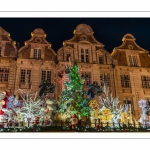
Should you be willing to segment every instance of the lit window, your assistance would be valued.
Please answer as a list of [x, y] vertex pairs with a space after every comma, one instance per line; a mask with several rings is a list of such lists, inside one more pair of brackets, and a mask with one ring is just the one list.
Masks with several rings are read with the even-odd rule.
[[46, 80], [50, 82], [51, 82], [51, 71], [42, 71], [41, 82]]
[[148, 76], [141, 76], [142, 86], [142, 88], [150, 88], [150, 77]]
[[138, 66], [137, 59], [137, 57], [135, 56], [130, 56], [132, 55], [128, 56], [129, 60], [130, 66]]
[[81, 62], [89, 62], [89, 53], [88, 49], [81, 49]]
[[34, 49], [34, 53], [33, 57], [35, 58], [39, 58], [40, 60], [41, 56], [41, 49]]
[[105, 85], [110, 87], [111, 86], [110, 83], [110, 74], [108, 73], [102, 73], [104, 74], [100, 74], [100, 85], [103, 86], [105, 82]]
[[31, 70], [29, 70], [21, 69], [20, 82], [23, 83], [27, 82], [30, 83], [31, 79]]
[[0, 82], [8, 82], [9, 74], [9, 68], [5, 67], [0, 67]]
[[121, 84], [123, 88], [130, 88], [131, 87], [130, 83], [130, 79], [129, 75], [121, 75]]

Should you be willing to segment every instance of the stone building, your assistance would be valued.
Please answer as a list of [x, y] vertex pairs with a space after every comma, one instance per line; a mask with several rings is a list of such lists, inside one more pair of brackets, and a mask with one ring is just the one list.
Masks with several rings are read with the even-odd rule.
[[122, 45], [114, 48], [111, 54], [106, 50], [103, 44], [96, 40], [93, 34], [94, 33], [91, 27], [85, 24], [79, 24], [74, 31], [74, 35], [71, 39], [63, 41], [63, 46], [56, 52], [51, 48], [51, 44], [46, 39], [46, 34], [43, 30], [38, 28], [34, 30], [31, 34], [31, 39], [25, 42], [25, 46], [18, 48], [17, 44], [10, 38], [10, 34], [1, 27], [0, 28], [0, 91], [7, 90], [10, 94], [14, 94], [18, 87], [25, 90], [31, 87], [33, 92], [38, 91], [38, 87], [42, 81], [42, 80], [46, 79], [54, 83], [56, 88], [54, 93], [52, 95], [58, 100], [62, 89], [61, 80], [59, 76], [59, 72], [62, 72], [68, 64], [69, 59], [70, 57], [72, 63], [76, 61], [79, 67], [81, 72], [81, 76], [85, 81], [84, 86], [85, 90], [88, 89], [88, 85], [96, 81], [102, 86], [104, 82], [111, 87], [111, 90], [114, 96], [118, 96], [122, 104], [127, 102], [132, 104], [132, 111], [136, 118], [139, 118], [140, 112], [141, 111], [138, 105], [139, 99], [150, 99], [150, 58], [147, 50], [142, 48], [136, 44], [135, 39], [133, 35], [129, 34], [124, 35], [122, 41]]

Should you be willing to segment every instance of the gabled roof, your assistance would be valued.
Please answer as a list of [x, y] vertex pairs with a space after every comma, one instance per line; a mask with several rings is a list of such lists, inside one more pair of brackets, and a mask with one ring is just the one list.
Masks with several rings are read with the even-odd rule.
[[101, 47], [104, 47], [104, 45], [98, 41], [97, 41], [93, 35], [93, 33], [94, 33], [92, 28], [88, 25], [86, 24], [79, 24], [74, 31], [74, 36], [69, 40], [65, 40], [64, 42], [70, 43], [74, 42], [72, 43], [77, 43], [81, 41], [87, 41], [93, 44], [101, 45]]
[[124, 35], [124, 37], [122, 39], [123, 42], [122, 45], [119, 46], [114, 48], [115, 49], [123, 49], [136, 50], [143, 51], [147, 52], [148, 51], [144, 49], [137, 45], [135, 41], [136, 40], [134, 36], [133, 35], [128, 33], [129, 34]]
[[31, 36], [32, 36], [30, 40], [28, 40], [25, 42], [26, 44], [31, 43], [36, 43], [45, 44], [49, 44], [51, 47], [51, 44], [44, 38], [46, 38], [46, 34], [43, 29], [39, 28], [35, 29], [32, 33], [31, 31]]

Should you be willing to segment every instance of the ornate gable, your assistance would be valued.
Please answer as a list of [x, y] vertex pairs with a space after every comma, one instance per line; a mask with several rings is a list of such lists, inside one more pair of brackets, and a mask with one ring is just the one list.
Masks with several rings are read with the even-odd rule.
[[51, 49], [51, 44], [47, 41], [46, 41], [45, 37], [46, 39], [46, 35], [44, 31], [45, 30], [43, 30], [39, 28], [35, 29], [31, 34], [31, 39], [25, 42], [25, 46], [21, 47], [19, 50], [19, 57], [27, 59], [29, 58], [38, 59], [55, 60], [56, 56], [56, 54], [52, 48]]
[[0, 50], [1, 54], [0, 55], [3, 57], [16, 57], [17, 53], [17, 49], [14, 41], [10, 38], [10, 34], [1, 27], [0, 28]]
[[31, 39], [27, 41], [26, 40], [26, 44], [33, 44], [31, 43], [36, 44], [49, 44], [51, 47], [51, 44], [47, 41], [46, 41], [45, 37], [46, 39], [46, 34], [43, 29], [38, 28], [36, 29], [32, 32], [31, 33]]
[[[131, 57], [134, 57], [136, 59], [137, 63], [137, 65], [135, 66], [148, 67], [150, 66], [148, 54], [148, 51], [142, 48], [136, 44], [134, 36], [131, 34], [127, 34], [123, 37], [122, 41], [123, 41], [122, 45], [114, 48], [112, 54], [111, 52], [111, 56], [118, 61], [118, 65], [126, 66], [128, 65], [130, 66], [132, 62], [131, 62], [133, 58]], [[129, 59], [130, 57], [130, 61]]]
[[79, 24], [76, 28], [73, 33], [74, 33], [73, 39], [72, 37], [70, 40], [66, 40], [65, 43], [75, 43], [88, 41], [89, 42], [92, 44], [102, 45], [101, 46], [103, 47], [104, 45], [96, 40], [94, 36], [93, 37], [93, 33], [94, 33], [92, 29], [89, 25], [83, 24]]
[[136, 40], [132, 34], [126, 34], [122, 39], [123, 42], [121, 46], [117, 47], [114, 48], [117, 49], [126, 49], [133, 50], [146, 51], [146, 50], [137, 45], [135, 41]]

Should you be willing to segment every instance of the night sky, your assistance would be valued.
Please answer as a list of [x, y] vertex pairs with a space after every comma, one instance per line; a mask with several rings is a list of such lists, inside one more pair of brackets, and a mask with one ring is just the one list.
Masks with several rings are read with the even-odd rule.
[[17, 42], [19, 42], [21, 46], [23, 46], [25, 41], [29, 40], [31, 37], [31, 33], [34, 29], [38, 28], [42, 28], [44, 30], [47, 35], [46, 40], [52, 44], [52, 48], [57, 52], [58, 49], [62, 47], [62, 44], [64, 40], [68, 40], [72, 38], [73, 36], [73, 31], [76, 27], [77, 25], [82, 23], [84, 24], [88, 24], [93, 29], [94, 33], [94, 37], [100, 42], [105, 45], [105, 49], [110, 52], [114, 49], [113, 48], [121, 45], [123, 36], [128, 33], [133, 34], [133, 35], [136, 39], [136, 43], [141, 47], [149, 51], [150, 49], [150, 18], [0, 18], [0, 26], [10, 33], [10, 37]]

